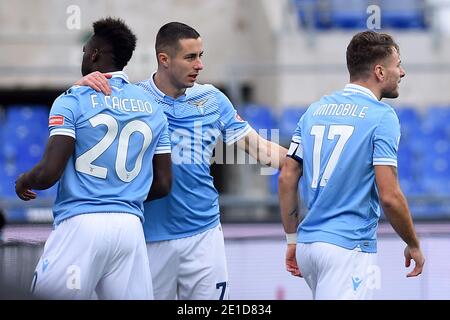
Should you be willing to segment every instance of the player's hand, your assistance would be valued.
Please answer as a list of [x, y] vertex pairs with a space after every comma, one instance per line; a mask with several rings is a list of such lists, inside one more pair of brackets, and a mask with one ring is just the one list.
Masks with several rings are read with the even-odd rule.
[[25, 201], [28, 201], [36, 198], [36, 193], [29, 189], [24, 185], [24, 174], [21, 174], [15, 183], [15, 189], [17, 196], [21, 199]]
[[411, 263], [412, 258], [415, 262], [415, 266], [413, 270], [407, 274], [407, 277], [415, 277], [421, 274], [422, 272], [425, 261], [425, 259], [422, 252], [420, 248], [411, 248], [407, 245], [404, 251], [405, 261], [405, 267], [409, 267]]
[[289, 244], [287, 245], [286, 256], [286, 270], [291, 273], [291, 275], [295, 276], [302, 277], [302, 275], [298, 266], [296, 258], [296, 244]]
[[113, 92], [107, 80], [108, 79], [112, 77], [112, 75], [107, 73], [103, 73], [96, 71], [85, 76], [76, 82], [75, 85], [86, 86], [88, 86], [96, 91], [104, 93], [105, 95], [109, 95]]

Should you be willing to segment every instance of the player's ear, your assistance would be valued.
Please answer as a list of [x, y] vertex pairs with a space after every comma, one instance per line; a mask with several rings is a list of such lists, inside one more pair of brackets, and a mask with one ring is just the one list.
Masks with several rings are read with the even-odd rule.
[[97, 49], [94, 49], [91, 55], [91, 62], [94, 63], [98, 61], [100, 55], [100, 51], [96, 48]]
[[159, 64], [160, 64], [165, 67], [168, 67], [169, 59], [170, 59], [168, 54], [163, 52], [161, 52], [157, 54], [157, 56]]
[[385, 75], [385, 71], [383, 66], [379, 64], [378, 64], [374, 66], [374, 71], [376, 78], [380, 81], [384, 81]]

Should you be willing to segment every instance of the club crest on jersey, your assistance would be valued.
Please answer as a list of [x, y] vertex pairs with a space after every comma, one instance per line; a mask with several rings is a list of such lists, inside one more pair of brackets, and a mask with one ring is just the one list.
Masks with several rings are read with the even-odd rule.
[[50, 116], [49, 121], [49, 126], [60, 126], [64, 125], [64, 117], [62, 116]]
[[201, 115], [204, 115], [204, 106], [208, 99], [202, 99], [204, 100], [195, 101], [191, 101], [188, 103], [197, 107], [197, 109]]

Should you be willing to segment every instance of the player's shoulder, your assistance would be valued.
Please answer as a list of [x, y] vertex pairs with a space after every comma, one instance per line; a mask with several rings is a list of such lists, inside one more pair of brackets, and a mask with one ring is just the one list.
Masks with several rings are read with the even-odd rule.
[[323, 95], [320, 99], [315, 101], [312, 104], [311, 102], [311, 106], [317, 106], [322, 104], [333, 103], [339, 103], [339, 102], [345, 94], [346, 93], [342, 90], [338, 90]]
[[56, 105], [62, 103], [68, 104], [67, 103], [71, 102], [75, 103], [78, 102], [79, 98], [89, 87], [75, 85], [63, 92], [54, 100], [53, 105]]
[[387, 103], [377, 99], [372, 93], [372, 95], [362, 92], [354, 92], [346, 90], [341, 90], [334, 93], [340, 95], [351, 96], [353, 101], [357, 104], [370, 109], [370, 115], [375, 118], [383, 118], [386, 114], [396, 116], [394, 109]]
[[139, 87], [145, 89], [143, 90], [147, 90], [151, 89], [152, 85], [151, 87], [151, 78], [148, 79], [139, 81], [135, 83], [134, 84]]
[[164, 111], [162, 107], [158, 102], [154, 94], [145, 87], [139, 84], [142, 83], [141, 81], [140, 83], [131, 84], [131, 83], [126, 85], [132, 90], [134, 90], [134, 93], [139, 95], [141, 99], [149, 103], [150, 103], [152, 110], [152, 114], [161, 116], [165, 119]]
[[163, 96], [164, 98], [164, 93], [161, 92], [154, 84], [151, 78], [149, 78], [149, 79], [137, 82], [134, 85], [138, 87], [140, 91], [141, 90], [144, 91], [151, 99], [157, 102], [158, 100], [162, 100]]
[[195, 83], [193, 87], [187, 89], [186, 91], [186, 95], [188, 99], [194, 99], [202, 96], [209, 95], [214, 95], [223, 94], [220, 90], [213, 85], [211, 84], [203, 84]]
[[136, 84], [131, 83], [127, 83], [129, 84], [126, 84], [126, 88], [131, 91], [132, 91], [136, 94], [142, 95], [142, 97], [150, 100], [150, 102], [154, 101], [154, 95], [151, 94], [148, 89], [139, 83], [134, 83]]
[[382, 109], [382, 112], [381, 119], [386, 119], [386, 121], [391, 122], [392, 122], [399, 125], [399, 120], [398, 116], [393, 107], [386, 103], [383, 103], [382, 107], [379, 109]]
[[392, 106], [382, 101], [377, 100], [372, 102], [372, 107], [376, 114], [379, 118], [387, 118], [385, 117], [393, 118], [398, 120], [397, 114]]
[[84, 86], [74, 85], [73, 86], [66, 90], [61, 96], [80, 96], [89, 93], [95, 92], [96, 91], [88, 86]]

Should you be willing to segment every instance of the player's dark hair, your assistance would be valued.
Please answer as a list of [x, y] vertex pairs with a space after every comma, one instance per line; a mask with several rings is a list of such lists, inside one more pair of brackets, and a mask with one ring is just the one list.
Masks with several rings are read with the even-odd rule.
[[137, 39], [135, 35], [124, 22], [123, 20], [109, 17], [97, 21], [93, 23], [94, 35], [92, 36], [96, 39], [101, 39], [111, 46], [113, 58], [116, 67], [121, 70], [125, 67], [131, 58], [136, 46]]
[[399, 48], [390, 35], [383, 33], [379, 33], [372, 31], [365, 31], [359, 33], [354, 36], [348, 45], [346, 55], [348, 71], [352, 80], [365, 79], [369, 76], [373, 66], [392, 54], [394, 47], [399, 53]]
[[189, 26], [183, 23], [177, 22], [171, 22], [162, 26], [159, 30], [156, 37], [155, 48], [157, 54], [162, 52], [166, 52], [170, 50], [176, 51], [178, 48], [179, 40], [186, 39], [196, 39], [200, 37], [200, 34], [196, 30]]

